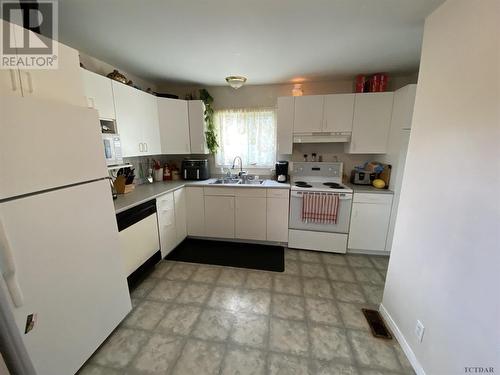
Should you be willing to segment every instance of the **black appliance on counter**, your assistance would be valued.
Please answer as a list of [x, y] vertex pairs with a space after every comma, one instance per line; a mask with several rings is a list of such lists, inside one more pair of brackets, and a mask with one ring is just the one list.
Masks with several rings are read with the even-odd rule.
[[276, 180], [282, 183], [286, 183], [288, 180], [288, 168], [289, 164], [288, 161], [277, 161], [275, 165]]
[[183, 159], [181, 167], [182, 178], [185, 180], [205, 180], [210, 178], [209, 168], [207, 159]]

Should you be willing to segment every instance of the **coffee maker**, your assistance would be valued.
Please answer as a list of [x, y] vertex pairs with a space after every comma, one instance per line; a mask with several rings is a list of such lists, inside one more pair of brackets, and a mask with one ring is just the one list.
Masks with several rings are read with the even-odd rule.
[[286, 183], [288, 180], [288, 168], [289, 164], [288, 161], [277, 161], [275, 165], [276, 179], [278, 182], [282, 183]]

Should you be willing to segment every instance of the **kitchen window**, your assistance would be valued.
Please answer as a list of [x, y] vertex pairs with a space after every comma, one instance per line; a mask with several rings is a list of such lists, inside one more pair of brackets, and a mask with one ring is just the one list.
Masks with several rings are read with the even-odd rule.
[[217, 166], [231, 166], [235, 156], [241, 156], [244, 168], [266, 168], [273, 167], [276, 160], [276, 117], [274, 108], [260, 108], [258, 109], [229, 109], [216, 111], [214, 115], [215, 125], [218, 137], [219, 147], [216, 156], [216, 162]]

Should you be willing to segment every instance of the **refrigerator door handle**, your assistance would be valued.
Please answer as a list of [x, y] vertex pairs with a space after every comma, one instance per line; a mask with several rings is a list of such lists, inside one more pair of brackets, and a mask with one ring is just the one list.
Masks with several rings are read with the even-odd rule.
[[23, 294], [18, 282], [16, 274], [16, 265], [6, 233], [3, 223], [0, 218], [0, 271], [5, 282], [13, 303], [15, 307], [21, 307], [24, 302]]

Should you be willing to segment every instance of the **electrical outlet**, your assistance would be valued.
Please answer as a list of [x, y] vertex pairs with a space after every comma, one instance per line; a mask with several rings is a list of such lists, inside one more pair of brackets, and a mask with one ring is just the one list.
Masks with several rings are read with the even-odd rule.
[[421, 321], [417, 320], [416, 326], [415, 329], [415, 334], [420, 342], [422, 342], [425, 329], [425, 328]]

